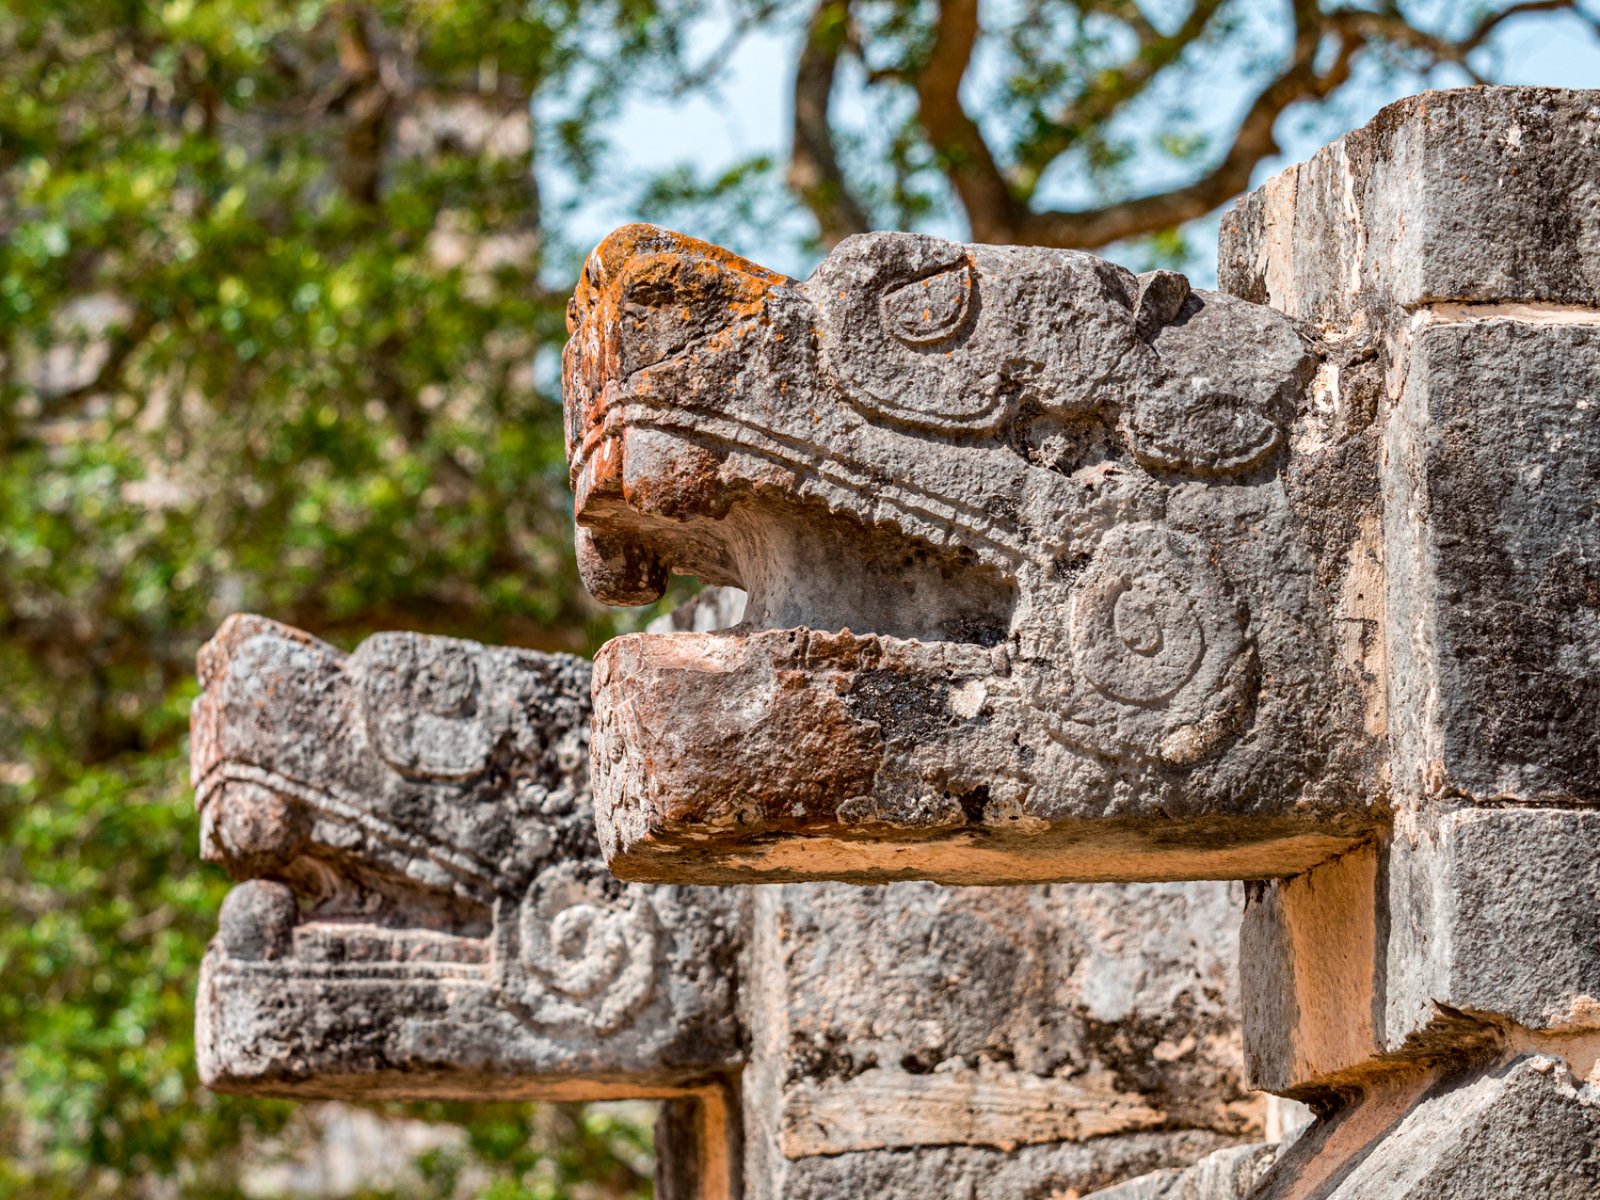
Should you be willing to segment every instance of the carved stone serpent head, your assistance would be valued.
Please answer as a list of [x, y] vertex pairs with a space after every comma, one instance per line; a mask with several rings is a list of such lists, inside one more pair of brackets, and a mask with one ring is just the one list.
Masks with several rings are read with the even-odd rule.
[[1320, 859], [1367, 823], [1359, 750], [1344, 759], [1333, 730], [1351, 723], [1350, 679], [1328, 669], [1335, 631], [1300, 515], [1289, 444], [1317, 361], [1296, 327], [1275, 310], [1192, 288], [1172, 271], [1139, 275], [1080, 252], [960, 244], [908, 233], [849, 238], [806, 281], [793, 281], [710, 245], [646, 226], [615, 232], [591, 256], [570, 307], [565, 369], [567, 428], [582, 574], [598, 599], [628, 605], [655, 599], [673, 571], [748, 591], [746, 623], [726, 633], [641, 635], [615, 640], [597, 659], [595, 765], [601, 835], [613, 869], [630, 878], [848, 877], [897, 869], [954, 881], [966, 877], [955, 850], [1028, 839], [1009, 877], [1121, 878], [1137, 856], [1142, 877], [1276, 873]]
[[625, 1095], [658, 1094], [741, 1062], [730, 982], [708, 977], [705, 949], [663, 931], [688, 922], [730, 955], [737, 940], [736, 896], [624, 886], [606, 873], [594, 837], [588, 785], [589, 664], [574, 658], [407, 633], [377, 634], [348, 655], [290, 626], [250, 616], [231, 618], [200, 654], [201, 695], [193, 711], [193, 770], [205, 855], [244, 881], [227, 896], [201, 982], [198, 1048], [201, 1073], [212, 1087], [277, 1094], [595, 1097], [610, 1080]]

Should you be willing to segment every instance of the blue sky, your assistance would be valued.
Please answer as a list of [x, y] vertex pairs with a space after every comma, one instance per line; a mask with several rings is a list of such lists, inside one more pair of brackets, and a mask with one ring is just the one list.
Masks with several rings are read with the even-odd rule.
[[[732, 57], [716, 96], [697, 96], [681, 101], [636, 99], [627, 105], [612, 132], [616, 161], [632, 179], [689, 161], [703, 174], [756, 154], [785, 155], [788, 135], [788, 99], [797, 32], [749, 36]], [[1600, 40], [1589, 26], [1570, 14], [1508, 22], [1492, 49], [1499, 64], [1494, 76], [1498, 82], [1600, 88]], [[1279, 121], [1279, 136], [1286, 155], [1257, 168], [1256, 183], [1308, 155], [1342, 130], [1362, 125], [1384, 105], [1409, 90], [1357, 83], [1342, 93], [1338, 112], [1305, 131], [1292, 113]], [[630, 217], [623, 191], [585, 204], [579, 216], [580, 234], [594, 241]], [[1214, 274], [1214, 233], [1202, 225], [1192, 238], [1200, 252], [1190, 271], [1201, 281]], [[726, 38], [726, 23], [706, 22], [691, 43], [697, 55], [710, 54]], [[1467, 81], [1454, 72], [1440, 72], [1434, 85], [1450, 86]], [[772, 262], [774, 266], [794, 270], [807, 264]], [[1234, 91], [1241, 106], [1245, 98], [1242, 88]]]

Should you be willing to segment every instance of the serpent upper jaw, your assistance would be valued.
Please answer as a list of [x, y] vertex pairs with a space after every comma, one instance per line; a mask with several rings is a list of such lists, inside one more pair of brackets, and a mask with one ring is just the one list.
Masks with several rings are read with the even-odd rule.
[[[800, 284], [699, 240], [634, 225], [614, 233], [591, 256], [569, 310], [570, 339], [564, 357], [568, 449], [576, 501], [579, 565], [590, 591], [609, 604], [654, 601], [673, 571], [747, 589], [751, 623], [990, 643], [1014, 633], [1021, 591], [1046, 588], [1093, 552], [1093, 541], [1114, 523], [1161, 517], [1173, 472], [1205, 477], [1259, 474], [1275, 449], [1310, 360], [1283, 319], [1223, 297], [1199, 297], [1171, 272], [1141, 278], [1085, 254], [955, 244], [917, 235], [869, 235], [844, 242], [810, 279]], [[1207, 353], [1202, 374], [1191, 368], [1194, 347], [1242, 321], [1277, 369], [1263, 380]]]

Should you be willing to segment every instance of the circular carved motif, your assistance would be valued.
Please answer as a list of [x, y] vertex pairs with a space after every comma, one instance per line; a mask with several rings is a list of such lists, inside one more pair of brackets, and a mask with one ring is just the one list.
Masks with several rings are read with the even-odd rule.
[[1069, 637], [1072, 666], [1080, 687], [1076, 706], [1080, 731], [1095, 730], [1099, 750], [1152, 752], [1172, 763], [1189, 764], [1207, 755], [1231, 732], [1250, 700], [1253, 656], [1243, 616], [1223, 576], [1199, 540], [1153, 521], [1115, 528], [1103, 537], [1090, 567], [1074, 589], [1070, 608]]
[[[836, 379], [847, 399], [873, 418], [905, 427], [977, 434], [992, 429], [1002, 415], [1005, 400], [999, 389], [974, 376], [970, 341], [977, 323], [981, 286], [965, 246], [926, 235], [900, 234], [853, 237], [830, 255], [806, 286], [815, 297], [825, 371]], [[986, 359], [980, 375], [994, 374]]]
[[630, 889], [618, 897], [603, 868], [594, 863], [565, 863], [542, 872], [519, 905], [505, 900], [497, 908], [496, 984], [499, 995], [537, 1025], [610, 1034], [626, 1026], [649, 1001], [655, 981], [658, 930], [654, 911], [642, 895]]
[[932, 345], [948, 339], [961, 329], [970, 310], [973, 283], [970, 267], [963, 265], [894, 288], [881, 297], [880, 306], [884, 327], [898, 340], [913, 345]]
[[1079, 595], [1076, 611], [1081, 615], [1072, 628], [1074, 654], [1081, 674], [1106, 695], [1132, 703], [1147, 703], [1172, 695], [1191, 677], [1205, 650], [1205, 637], [1192, 603], [1167, 572], [1131, 575], [1120, 569], [1102, 571]]

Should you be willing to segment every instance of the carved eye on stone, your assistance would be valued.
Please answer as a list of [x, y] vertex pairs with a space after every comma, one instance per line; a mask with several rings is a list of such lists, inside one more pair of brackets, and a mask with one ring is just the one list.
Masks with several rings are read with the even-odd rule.
[[1280, 442], [1281, 429], [1253, 405], [1250, 398], [1204, 390], [1183, 392], [1171, 390], [1140, 397], [1125, 420], [1129, 445], [1137, 460], [1147, 468], [1191, 471], [1202, 474], [1230, 474], [1245, 471], [1264, 461]]
[[884, 327], [896, 339], [913, 346], [933, 345], [952, 338], [964, 326], [971, 307], [972, 279], [970, 268], [964, 265], [894, 288], [881, 297], [880, 308]]
[[412, 683], [414, 699], [426, 710], [437, 716], [448, 717], [470, 714], [478, 688], [477, 671], [471, 657], [464, 653], [444, 653], [425, 658], [418, 665]]
[[655, 983], [657, 928], [654, 910], [641, 892], [631, 888], [618, 892], [602, 866], [589, 862], [565, 862], [543, 871], [520, 904], [504, 899], [496, 905], [496, 990], [500, 998], [538, 1025], [607, 1035], [625, 1027], [649, 1001]]
[[1122, 427], [1136, 461], [1148, 469], [1216, 476], [1235, 475], [1265, 467], [1283, 440], [1285, 426], [1297, 410], [1316, 361], [1290, 319], [1266, 307], [1211, 293], [1190, 293], [1179, 302], [1181, 276], [1168, 279], [1144, 278], [1139, 321], [1156, 323], [1150, 344], [1157, 354], [1152, 372], [1124, 407]]
[[983, 271], [968, 247], [920, 234], [874, 233], [847, 238], [801, 288], [817, 309], [821, 373], [836, 382], [844, 398], [876, 423], [976, 437], [992, 433], [1004, 418], [1011, 394], [994, 384], [998, 379], [982, 326]]
[[361, 647], [362, 693], [369, 735], [382, 757], [400, 772], [411, 777], [458, 780], [474, 776], [487, 765], [497, 737], [484, 712], [477, 649], [449, 639], [394, 634], [375, 636]]

